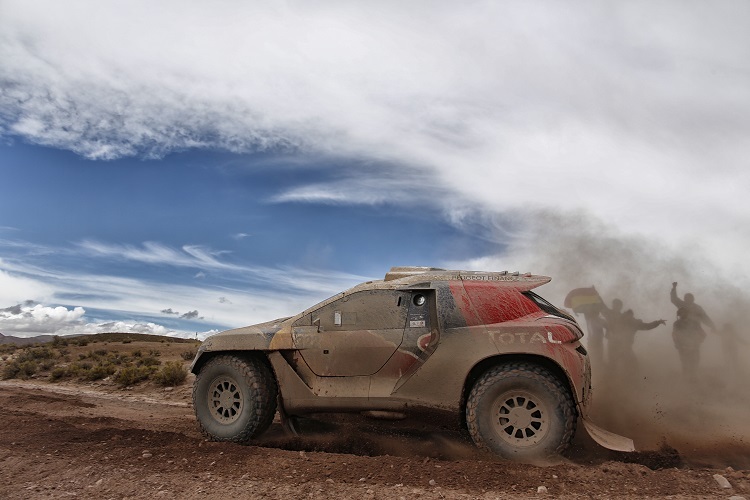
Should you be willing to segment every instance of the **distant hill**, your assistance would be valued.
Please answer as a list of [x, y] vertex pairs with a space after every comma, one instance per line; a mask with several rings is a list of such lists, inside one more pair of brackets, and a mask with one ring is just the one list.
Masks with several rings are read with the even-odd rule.
[[[59, 338], [67, 341], [84, 339], [91, 343], [102, 342], [155, 342], [186, 343], [194, 343], [196, 340], [147, 334], [123, 333], [112, 332], [86, 335], [60, 336]], [[50, 335], [43, 335], [31, 337], [24, 337], [8, 336], [0, 333], [0, 344], [30, 345], [30, 344], [51, 342], [56, 336]]]
[[49, 342], [53, 340], [53, 335], [45, 335], [27, 338], [23, 337], [7, 336], [1, 333], [0, 334], [0, 344], [6, 344], [27, 345], [39, 343]]

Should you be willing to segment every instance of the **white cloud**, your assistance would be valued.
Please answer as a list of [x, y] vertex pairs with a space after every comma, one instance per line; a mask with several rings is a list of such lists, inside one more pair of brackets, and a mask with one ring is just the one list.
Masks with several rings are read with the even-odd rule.
[[9, 273], [4, 270], [5, 262], [0, 258], [0, 305], [20, 303], [26, 300], [37, 300], [42, 297], [48, 296], [52, 293], [54, 288], [47, 283], [37, 279], [23, 278]]
[[81, 306], [70, 309], [63, 307], [50, 307], [37, 304], [32, 306], [15, 307], [0, 310], [0, 330], [6, 334], [20, 333], [29, 335], [54, 333], [79, 321], [85, 315], [85, 311]]
[[68, 327], [61, 327], [55, 332], [59, 335], [77, 335], [101, 333], [136, 333], [180, 337], [190, 337], [194, 335], [183, 331], [171, 329], [159, 324], [148, 322], [124, 321], [111, 321], [113, 322], [89, 323]]
[[[42, 303], [57, 303], [72, 300], [67, 297], [83, 297], [85, 308], [107, 311], [109, 315], [121, 318], [145, 317], [158, 315], [160, 311], [200, 311], [200, 316], [206, 323], [237, 327], [295, 314], [328, 297], [369, 278], [332, 271], [291, 268], [267, 268], [225, 264], [217, 258], [224, 253], [191, 248], [190, 253], [155, 244], [145, 245], [141, 248], [124, 245], [106, 245], [90, 242], [76, 249], [47, 247], [46, 250], [57, 255], [81, 255], [106, 261], [130, 259], [156, 266], [177, 266], [197, 267], [204, 265], [212, 266], [211, 284], [201, 282], [194, 286], [112, 275], [79, 272], [74, 269], [57, 270], [58, 260], [39, 265], [13, 259], [0, 260], [0, 284], [6, 284], [24, 292], [9, 295], [5, 303], [11, 305], [29, 299]], [[88, 320], [86, 328], [82, 325], [71, 325], [65, 332], [91, 333], [91, 324], [107, 323]], [[23, 242], [15, 242], [15, 247], [23, 247]], [[148, 324], [143, 321], [132, 321], [133, 324]]]
[[[739, 1], [685, 4], [681, 2], [496, 2], [467, 5], [451, 2], [310, 3], [306, 2], [202, 4], [131, 2], [127, 10], [102, 2], [5, 2], [0, 9], [0, 132], [19, 135], [33, 142], [69, 149], [92, 158], [113, 158], [125, 155], [157, 156], [189, 147], [217, 147], [239, 152], [278, 147], [300, 152], [375, 160], [358, 164], [351, 178], [380, 179], [395, 172], [378, 164], [398, 165], [422, 176], [394, 176], [398, 189], [367, 190], [366, 180], [349, 190], [342, 182], [295, 187], [276, 196], [276, 201], [331, 203], [404, 203], [406, 193], [432, 194], [446, 214], [463, 214], [467, 202], [488, 213], [515, 213], [523, 219], [548, 209], [570, 213], [582, 208], [626, 232], [694, 248], [729, 267], [750, 275], [745, 249], [750, 247], [750, 209], [743, 190], [750, 182], [746, 161], [750, 146], [750, 32], [747, 27], [750, 5]], [[182, 251], [148, 247], [128, 250], [130, 259], [169, 258], [214, 269], [221, 260], [202, 249], [185, 247]]]
[[[443, 204], [456, 197], [450, 190], [434, 181], [431, 176], [431, 172], [414, 168], [413, 169], [382, 167], [382, 171], [371, 172], [366, 175], [341, 175], [334, 181], [314, 183], [290, 188], [270, 197], [269, 201], [275, 203], [314, 203], [334, 205], [377, 205], [392, 203], [401, 205], [436, 204]], [[439, 199], [442, 203], [436, 203]]]
[[[283, 290], [285, 294], [293, 294], [300, 291], [309, 292], [335, 293], [341, 290], [341, 286], [350, 286], [369, 278], [351, 274], [321, 269], [302, 269], [290, 267], [275, 268], [231, 263], [220, 260], [221, 256], [228, 253], [193, 245], [184, 245], [180, 251], [159, 243], [145, 242], [141, 248], [131, 245], [107, 244], [94, 241], [86, 241], [77, 245], [86, 256], [104, 259], [128, 260], [155, 265], [196, 268], [215, 271], [214, 276], [222, 276], [236, 280], [238, 276], [247, 281], [248, 286], [252, 284]], [[201, 270], [195, 277], [204, 279], [207, 275]]]

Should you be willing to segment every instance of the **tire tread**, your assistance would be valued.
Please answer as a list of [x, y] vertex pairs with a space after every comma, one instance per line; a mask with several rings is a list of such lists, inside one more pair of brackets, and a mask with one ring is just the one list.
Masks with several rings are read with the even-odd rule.
[[490, 387], [502, 379], [509, 377], [525, 377], [542, 383], [559, 400], [565, 403], [561, 405], [564, 421], [564, 430], [560, 440], [552, 454], [561, 454], [568, 448], [575, 434], [578, 414], [568, 388], [556, 377], [543, 367], [533, 363], [515, 362], [497, 365], [487, 371], [480, 377], [472, 388], [466, 403], [466, 422], [469, 433], [472, 439], [479, 448], [492, 451], [485, 441], [479, 428], [479, 416], [477, 408], [482, 397]]
[[[278, 390], [275, 378], [264, 362], [255, 357], [242, 358], [228, 354], [223, 354], [212, 358], [203, 366], [193, 386], [193, 403], [194, 409], [201, 433], [211, 441], [228, 441], [240, 443], [246, 442], [263, 433], [271, 424], [276, 412]], [[233, 367], [243, 377], [238, 383], [244, 383], [256, 397], [244, 403], [252, 405], [252, 417], [238, 434], [230, 437], [219, 437], [211, 433], [204, 424], [198, 412], [198, 408], [200, 395], [198, 393], [199, 379], [206, 370], [215, 365], [227, 365]]]

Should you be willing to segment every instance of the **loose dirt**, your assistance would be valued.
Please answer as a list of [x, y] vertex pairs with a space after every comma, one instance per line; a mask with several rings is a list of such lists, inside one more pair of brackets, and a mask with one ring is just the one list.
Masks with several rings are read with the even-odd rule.
[[[614, 498], [729, 498], [734, 494], [750, 498], [750, 472], [746, 470], [718, 469], [692, 465], [673, 448], [628, 455], [605, 452], [580, 435], [568, 457], [548, 466], [510, 463], [479, 452], [460, 433], [411, 421], [378, 422], [363, 417], [302, 421], [303, 438], [286, 437], [277, 420], [263, 439], [250, 445], [208, 442], [200, 435], [191, 406], [191, 378], [185, 386], [163, 389], [148, 384], [125, 390], [109, 383], [57, 383], [12, 380], [0, 382], [0, 498], [249, 498], [425, 498]], [[733, 488], [722, 489], [713, 475], [724, 475]]]

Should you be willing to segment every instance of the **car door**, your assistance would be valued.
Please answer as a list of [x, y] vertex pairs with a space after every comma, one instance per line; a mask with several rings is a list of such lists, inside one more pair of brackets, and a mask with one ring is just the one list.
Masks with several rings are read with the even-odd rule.
[[319, 376], [365, 376], [374, 374], [383, 366], [398, 348], [403, 339], [409, 304], [409, 294], [396, 290], [377, 289], [356, 292], [349, 294], [314, 311], [293, 326], [293, 337], [296, 348], [313, 373]]

